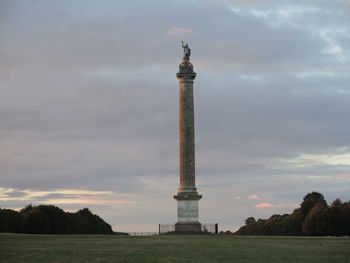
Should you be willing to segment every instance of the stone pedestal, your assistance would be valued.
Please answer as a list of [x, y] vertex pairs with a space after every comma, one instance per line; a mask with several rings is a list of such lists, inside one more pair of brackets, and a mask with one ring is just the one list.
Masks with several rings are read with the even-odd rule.
[[187, 196], [182, 193], [180, 193], [177, 195], [173, 197], [177, 200], [177, 207], [178, 221], [175, 225], [175, 231], [180, 232], [197, 232], [201, 231], [201, 225], [198, 220], [198, 202], [201, 197], [201, 196], [197, 194], [195, 195], [191, 195]]
[[179, 223], [179, 222], [175, 224], [175, 232], [201, 232], [201, 224], [199, 222], [195, 223]]

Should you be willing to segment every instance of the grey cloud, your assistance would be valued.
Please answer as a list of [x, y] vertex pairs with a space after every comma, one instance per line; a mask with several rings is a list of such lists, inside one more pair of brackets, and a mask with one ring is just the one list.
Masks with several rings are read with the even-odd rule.
[[12, 192], [7, 192], [3, 193], [4, 196], [12, 198], [13, 197], [22, 197], [26, 195], [26, 193], [22, 191], [10, 191]]
[[[235, 63], [240, 67], [251, 68], [257, 66], [262, 70], [268, 66], [267, 62], [274, 63], [298, 58], [304, 60], [316, 54], [317, 50], [323, 47], [322, 42], [319, 38], [303, 28], [296, 29], [287, 25], [280, 28], [271, 28], [263, 20], [248, 16], [233, 15], [225, 4], [209, 4], [199, 5], [195, 0], [185, 6], [177, 4], [170, 6], [158, 3], [158, 9], [144, 8], [129, 10], [130, 6], [124, 7], [123, 3], [113, 4], [108, 10], [105, 3], [98, 4], [89, 2], [82, 5], [76, 4], [68, 7], [66, 2], [51, 8], [44, 1], [37, 5], [27, 4], [15, 9], [14, 16], [8, 23], [18, 25], [15, 30], [8, 31], [7, 41], [3, 42], [9, 60], [5, 66], [12, 62], [22, 65], [34, 65], [38, 67], [63, 68], [91, 68], [111, 66], [118, 68], [128, 68], [156, 62], [166, 64], [175, 59], [176, 53], [169, 50], [176, 50], [176, 43], [180, 40], [163, 36], [167, 29], [173, 26], [189, 27], [194, 31], [192, 41], [199, 59], [214, 62], [218, 59], [220, 64]], [[40, 29], [26, 34], [26, 24]], [[77, 13], [70, 11], [79, 9], [86, 11]], [[49, 14], [42, 13], [42, 9], [49, 9]], [[183, 18], [179, 20], [177, 14], [183, 13]], [[92, 10], [96, 10], [97, 15], [91, 15]], [[15, 42], [11, 41], [16, 37], [21, 37]], [[206, 17], [206, 19], [193, 19], [197, 17]], [[16, 14], [22, 19], [18, 22]], [[162, 23], [157, 22], [162, 19]]]
[[[219, 143], [221, 147], [230, 146], [234, 152], [236, 148], [239, 156], [245, 153], [243, 147], [253, 154], [258, 153], [266, 156], [275, 149], [270, 147], [276, 144], [282, 148], [276, 154], [291, 153], [284, 148], [289, 146], [291, 150], [300, 152], [301, 148], [315, 150], [319, 147], [326, 147], [346, 145], [349, 138], [346, 132], [350, 124], [347, 119], [349, 108], [347, 103], [349, 93], [336, 92], [336, 88], [328, 85], [327, 80], [319, 80], [308, 83], [283, 75], [279, 77], [274, 77], [263, 84], [264, 80], [258, 81], [257, 85], [253, 82], [239, 82], [235, 81], [230, 85], [226, 85], [225, 93], [222, 94], [223, 87], [219, 92], [205, 83], [202, 92], [208, 95], [203, 95], [198, 91], [200, 98], [198, 105], [198, 127], [197, 138], [210, 136], [210, 140], [206, 139], [205, 144], [207, 148], [212, 148]], [[219, 135], [226, 138], [225, 142], [214, 138]], [[340, 86], [344, 86], [344, 82], [340, 79]], [[269, 148], [265, 143], [270, 144]]]

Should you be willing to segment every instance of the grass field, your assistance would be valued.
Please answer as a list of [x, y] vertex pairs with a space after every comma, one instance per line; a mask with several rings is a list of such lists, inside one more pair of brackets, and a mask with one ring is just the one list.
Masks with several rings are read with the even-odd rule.
[[72, 262], [76, 263], [85, 262], [182, 262], [247, 262], [276, 263], [293, 262], [300, 263], [304, 262], [331, 263], [335, 262], [344, 263], [350, 262], [350, 238], [289, 237], [256, 237], [234, 236], [175, 235], [142, 237], [124, 236], [65, 235], [32, 235], [10, 234], [0, 234], [0, 262], [10, 263], [15, 262]]

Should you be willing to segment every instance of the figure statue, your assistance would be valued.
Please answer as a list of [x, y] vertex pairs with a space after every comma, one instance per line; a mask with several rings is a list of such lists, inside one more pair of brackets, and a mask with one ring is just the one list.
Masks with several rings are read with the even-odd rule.
[[182, 46], [184, 50], [183, 57], [184, 60], [188, 60], [190, 59], [191, 51], [187, 44], [185, 44], [185, 46], [183, 41], [180, 42], [182, 42]]
[[183, 54], [183, 58], [180, 65], [179, 66], [179, 73], [177, 74], [191, 74], [195, 76], [196, 73], [193, 70], [193, 66], [190, 62], [190, 59], [191, 51], [188, 45], [189, 44], [185, 44], [185, 46], [183, 41], [180, 42], [182, 42]]

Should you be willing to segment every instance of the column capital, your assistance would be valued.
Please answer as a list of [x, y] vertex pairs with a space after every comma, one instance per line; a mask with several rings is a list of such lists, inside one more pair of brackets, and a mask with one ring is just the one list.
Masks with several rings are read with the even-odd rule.
[[197, 73], [192, 72], [194, 73], [184, 73], [180, 72], [176, 74], [177, 79], [181, 82], [182, 81], [189, 81], [193, 82], [194, 78], [195, 80], [196, 74]]
[[177, 200], [200, 200], [202, 197], [202, 195], [200, 195], [196, 192], [194, 193], [179, 193], [176, 195], [174, 195], [174, 199]]
[[194, 78], [196, 74], [193, 70], [193, 66], [191, 62], [187, 59], [184, 58], [180, 64], [179, 67], [179, 72], [176, 74], [185, 75], [183, 76], [187, 75], [192, 76]]

